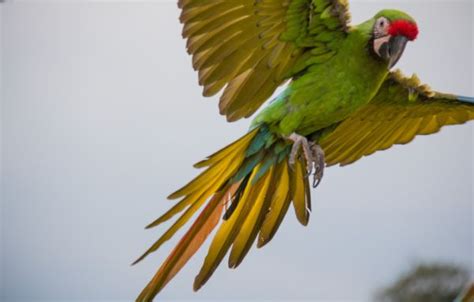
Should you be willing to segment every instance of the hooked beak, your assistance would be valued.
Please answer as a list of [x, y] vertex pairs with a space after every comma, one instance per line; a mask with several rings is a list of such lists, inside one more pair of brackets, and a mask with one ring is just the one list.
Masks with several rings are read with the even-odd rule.
[[404, 51], [408, 40], [405, 36], [397, 35], [399, 36], [392, 37], [389, 42], [390, 54], [389, 65], [389, 69], [396, 65], [396, 64], [399, 60], [403, 54]]
[[408, 40], [405, 36], [398, 35], [393, 37], [384, 37], [379, 39], [379, 41], [376, 40], [375, 43], [376, 51], [379, 56], [389, 62], [388, 68], [391, 69], [399, 60], [403, 54]]

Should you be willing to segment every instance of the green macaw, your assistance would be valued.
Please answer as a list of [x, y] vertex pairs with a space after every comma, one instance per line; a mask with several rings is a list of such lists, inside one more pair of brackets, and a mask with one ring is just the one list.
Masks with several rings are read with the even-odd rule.
[[194, 290], [201, 289], [230, 249], [228, 267], [235, 268], [241, 263], [254, 241], [260, 248], [272, 239], [292, 203], [299, 223], [308, 224], [311, 207], [309, 175], [313, 173], [313, 187], [317, 186], [322, 178], [324, 167], [337, 164], [346, 165], [374, 152], [410, 142], [415, 136], [435, 133], [444, 125], [462, 124], [474, 118], [474, 99], [436, 92], [421, 84], [417, 77], [406, 78], [399, 72], [390, 71], [403, 54], [407, 42], [415, 40], [419, 29], [413, 18], [399, 10], [383, 10], [362, 24], [350, 26], [347, 0], [180, 0], [181, 20], [184, 24], [183, 35], [187, 40], [187, 49], [193, 57], [193, 67], [199, 71], [199, 82], [204, 88], [204, 96], [211, 96], [224, 89], [219, 105], [220, 113], [232, 121], [251, 116], [274, 92], [281, 85], [290, 80], [288, 87], [254, 118], [249, 133], [194, 166], [206, 169], [187, 185], [170, 195], [168, 199], [182, 199], [147, 228], [154, 227], [183, 212], [173, 225], [136, 262], [158, 249], [201, 209], [194, 222], [136, 300], [150, 302], [178, 272], [206, 240], [209, 234], [218, 226], [203, 265], [194, 282]]

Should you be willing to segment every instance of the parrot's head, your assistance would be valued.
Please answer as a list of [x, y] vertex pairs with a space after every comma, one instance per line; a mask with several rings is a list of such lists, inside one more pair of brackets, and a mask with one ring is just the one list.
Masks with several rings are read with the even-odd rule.
[[405, 13], [397, 10], [381, 10], [373, 19], [371, 46], [375, 55], [388, 62], [388, 68], [390, 69], [398, 62], [402, 55], [408, 42], [416, 39], [418, 35], [418, 27], [414, 19]]

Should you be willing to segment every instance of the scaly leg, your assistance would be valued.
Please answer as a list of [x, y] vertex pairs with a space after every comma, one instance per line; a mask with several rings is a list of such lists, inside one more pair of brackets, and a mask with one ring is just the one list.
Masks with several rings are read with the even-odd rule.
[[307, 169], [308, 177], [312, 173], [314, 167], [313, 183], [313, 187], [316, 188], [319, 184], [323, 176], [325, 164], [324, 153], [320, 146], [313, 142], [309, 142], [306, 137], [293, 133], [287, 138], [292, 141], [293, 141], [293, 145], [290, 154], [289, 162], [290, 166], [294, 166], [299, 149], [302, 148], [303, 152], [307, 165]]

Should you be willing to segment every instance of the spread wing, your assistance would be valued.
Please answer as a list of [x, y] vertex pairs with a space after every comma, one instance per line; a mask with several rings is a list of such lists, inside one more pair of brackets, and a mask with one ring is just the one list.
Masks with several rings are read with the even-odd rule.
[[228, 121], [234, 121], [252, 115], [272, 94], [276, 88], [297, 72], [303, 70], [308, 64], [329, 59], [336, 52], [338, 43], [345, 35], [348, 29], [349, 16], [347, 0], [179, 0], [179, 6], [182, 10], [180, 20], [184, 24], [183, 37], [187, 39], [187, 50], [193, 57], [193, 66], [199, 73], [199, 82], [204, 88], [203, 95], [208, 96], [216, 94], [225, 87], [219, 103], [220, 113], [227, 116]]
[[335, 130], [322, 139], [321, 144], [326, 154], [326, 160], [328, 165], [338, 164], [343, 165], [351, 164], [364, 156], [370, 155], [379, 150], [385, 150], [396, 144], [406, 144], [413, 140], [416, 135], [426, 135], [438, 132], [443, 126], [448, 125], [462, 124], [474, 118], [474, 98], [462, 97], [434, 92], [426, 85], [422, 85], [416, 75], [406, 78], [399, 71], [391, 73], [374, 99], [348, 119], [339, 124]]

